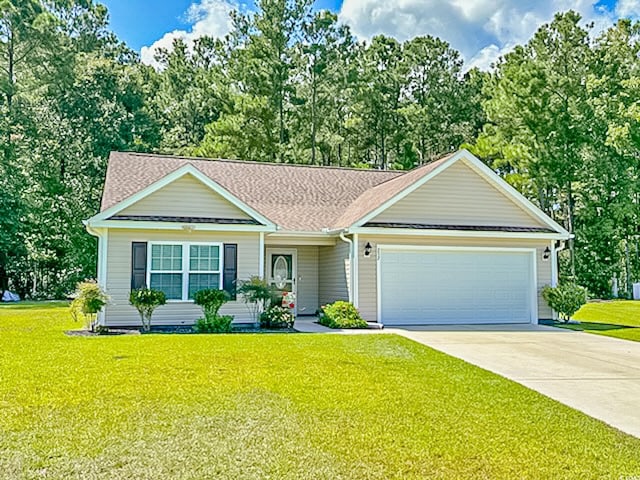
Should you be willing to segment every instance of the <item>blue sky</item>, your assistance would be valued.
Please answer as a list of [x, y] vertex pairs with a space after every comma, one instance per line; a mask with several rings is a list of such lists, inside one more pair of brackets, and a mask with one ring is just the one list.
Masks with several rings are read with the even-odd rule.
[[[501, 55], [509, 51], [516, 44], [526, 42], [541, 24], [550, 20], [555, 12], [571, 8], [581, 13], [586, 21], [594, 22], [596, 32], [604, 29], [621, 16], [635, 18], [640, 17], [640, 0], [316, 0], [316, 8], [327, 8], [339, 13], [340, 20], [349, 24], [356, 35], [363, 41], [381, 33], [403, 40], [419, 35], [429, 34], [441, 37], [462, 53], [467, 65], [486, 68]], [[228, 11], [233, 8], [251, 9], [254, 5], [246, 0], [176, 0], [166, 1], [136, 0], [101, 0], [109, 8], [112, 30], [132, 48], [142, 53], [143, 61], [153, 64], [153, 53], [156, 47], [169, 47], [175, 38], [183, 38], [188, 42], [201, 35], [223, 36], [230, 29]]]
[[[132, 48], [138, 50], [162, 37], [166, 32], [178, 29], [188, 29], [190, 23], [185, 18], [185, 14], [193, 2], [189, 0], [154, 1], [150, 0], [101, 0], [100, 2], [107, 6], [110, 14], [111, 29]], [[324, 8], [338, 11], [343, 0], [321, 0], [315, 3], [318, 8]]]

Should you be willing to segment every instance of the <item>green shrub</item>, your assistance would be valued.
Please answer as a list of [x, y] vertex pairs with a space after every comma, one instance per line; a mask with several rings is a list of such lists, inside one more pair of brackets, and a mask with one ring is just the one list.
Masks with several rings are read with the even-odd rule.
[[350, 302], [342, 301], [337, 301], [332, 304], [322, 306], [320, 310], [319, 323], [330, 328], [340, 328], [344, 329], [351, 328], [366, 328], [368, 325], [366, 321], [361, 317], [357, 309]]
[[97, 325], [95, 328], [95, 333], [97, 333], [99, 335], [106, 335], [110, 333], [110, 331], [109, 327], [102, 325]]
[[208, 318], [207, 317], [198, 319], [193, 329], [198, 333], [228, 333], [232, 331], [232, 322], [234, 317], [229, 315], [221, 315], [223, 316], [216, 315], [216, 316]]
[[226, 291], [215, 289], [206, 289], [195, 292], [194, 297], [194, 302], [203, 308], [205, 318], [206, 318], [211, 320], [217, 318], [220, 307], [230, 299], [229, 295]]
[[71, 314], [75, 322], [82, 316], [85, 320], [87, 328], [93, 330], [96, 322], [98, 312], [105, 306], [109, 299], [107, 295], [95, 281], [91, 280], [78, 283], [76, 287], [75, 297], [71, 304]]
[[262, 328], [292, 328], [294, 323], [294, 317], [290, 309], [288, 308], [277, 305], [272, 305], [260, 315], [260, 324]]
[[152, 315], [156, 308], [166, 304], [166, 297], [165, 293], [159, 290], [145, 288], [141, 288], [130, 291], [129, 303], [137, 309], [141, 317], [142, 327], [144, 331], [149, 331], [151, 327], [151, 321]]
[[204, 317], [197, 320], [194, 328], [197, 333], [228, 333], [232, 330], [231, 325], [233, 320], [233, 316], [225, 315], [220, 316], [218, 313], [223, 304], [227, 302], [230, 297], [226, 291], [214, 289], [207, 289], [198, 291], [194, 295], [194, 302], [203, 308]]
[[542, 291], [542, 295], [544, 299], [551, 308], [558, 313], [560, 319], [566, 322], [570, 320], [573, 315], [586, 303], [587, 297], [587, 289], [574, 283], [566, 282], [555, 287], [545, 286]]

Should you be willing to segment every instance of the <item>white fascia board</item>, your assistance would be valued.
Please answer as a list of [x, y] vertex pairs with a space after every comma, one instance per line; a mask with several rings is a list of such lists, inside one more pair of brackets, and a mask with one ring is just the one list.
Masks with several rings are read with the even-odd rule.
[[271, 226], [238, 224], [220, 224], [198, 223], [165, 222], [143, 221], [121, 220], [102, 220], [91, 224], [91, 227], [96, 228], [125, 229], [140, 229], [163, 230], [205, 231], [218, 231], [241, 232], [271, 232], [275, 231], [275, 227]]
[[95, 226], [96, 223], [107, 219], [164, 187], [188, 174], [192, 175], [208, 187], [231, 203], [262, 224], [275, 227], [275, 224], [238, 198], [216, 182], [205, 175], [192, 165], [187, 164], [164, 177], [142, 190], [87, 220], [88, 223]]
[[456, 162], [462, 157], [466, 150], [460, 150], [445, 162], [423, 177], [418, 180], [372, 211], [353, 224], [353, 227], [360, 227], [396, 203], [401, 200], [420, 187], [429, 180]]
[[431, 229], [388, 228], [376, 227], [358, 227], [348, 229], [348, 233], [354, 233], [374, 235], [392, 235], [415, 236], [455, 237], [484, 238], [508, 238], [531, 239], [561, 240], [567, 237], [559, 233], [547, 232], [518, 232], [484, 231], [453, 230]]

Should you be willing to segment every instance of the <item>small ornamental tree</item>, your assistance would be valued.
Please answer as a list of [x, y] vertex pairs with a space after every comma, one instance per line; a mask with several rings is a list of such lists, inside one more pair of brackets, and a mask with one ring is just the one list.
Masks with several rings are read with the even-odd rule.
[[586, 303], [587, 297], [587, 289], [576, 284], [570, 282], [561, 284], [556, 287], [545, 286], [542, 291], [543, 298], [552, 309], [557, 312], [561, 320], [568, 322], [575, 313]]
[[165, 293], [159, 290], [150, 289], [142, 287], [144, 288], [136, 289], [131, 291], [129, 300], [131, 305], [137, 309], [141, 317], [142, 327], [144, 331], [149, 331], [151, 327], [151, 321], [152, 315], [156, 308], [166, 304], [166, 297]]
[[76, 288], [75, 297], [70, 306], [72, 318], [76, 321], [82, 316], [85, 320], [87, 328], [93, 331], [97, 319], [97, 315], [108, 301], [109, 297], [94, 280], [89, 280], [78, 283]]
[[268, 309], [274, 300], [275, 294], [274, 288], [269, 285], [266, 281], [257, 276], [254, 276], [245, 281], [242, 281], [238, 291], [242, 296], [244, 301], [247, 305], [256, 323], [259, 321], [260, 313]]

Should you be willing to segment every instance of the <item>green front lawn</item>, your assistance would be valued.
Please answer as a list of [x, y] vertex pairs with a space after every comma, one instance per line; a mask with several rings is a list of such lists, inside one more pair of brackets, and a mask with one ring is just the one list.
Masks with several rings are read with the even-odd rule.
[[519, 385], [408, 340], [390, 335], [155, 335], [82, 338], [66, 337], [61, 331], [72, 327], [66, 307], [22, 309], [0, 308], [0, 478], [91, 479], [138, 479], [271, 478], [276, 479], [499, 478], [621, 478], [640, 474], [640, 441]]
[[640, 301], [633, 301], [615, 300], [617, 301], [595, 302], [589, 303], [583, 306], [573, 317], [574, 319], [582, 322], [603, 323], [626, 326], [640, 327]]
[[614, 301], [593, 302], [584, 305], [572, 318], [581, 322], [578, 324], [565, 324], [558, 321], [553, 324], [558, 327], [598, 334], [633, 341], [640, 341], [640, 305], [640, 301], [631, 301], [618, 300]]

